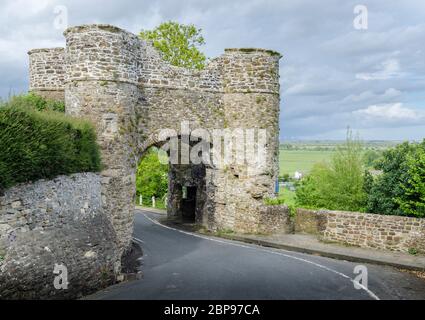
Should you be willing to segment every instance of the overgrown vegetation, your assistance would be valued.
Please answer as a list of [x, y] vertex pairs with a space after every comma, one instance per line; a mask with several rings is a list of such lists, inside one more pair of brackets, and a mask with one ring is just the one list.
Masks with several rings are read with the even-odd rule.
[[196, 27], [192, 24], [186, 25], [170, 21], [161, 24], [153, 30], [142, 30], [139, 35], [144, 40], [152, 41], [154, 47], [158, 49], [162, 53], [165, 60], [175, 66], [200, 70], [205, 67], [206, 57], [199, 49], [201, 46], [205, 45], [205, 41], [202, 35], [202, 30]]
[[331, 158], [329, 162], [323, 162], [315, 164], [309, 175], [303, 178], [296, 190], [296, 205], [304, 208], [355, 211], [391, 215], [399, 215], [425, 217], [425, 140], [421, 143], [410, 143], [406, 142], [384, 151], [366, 151], [361, 142], [349, 133], [345, 144], [339, 146], [337, 151]]
[[396, 203], [400, 205], [401, 210], [407, 214], [425, 217], [425, 139], [421, 145], [416, 146], [415, 150], [406, 156], [407, 175], [408, 179], [406, 184], [402, 184], [403, 194], [399, 196], [395, 199]]
[[268, 206], [282, 205], [287, 203], [284, 197], [280, 196], [279, 197], [273, 198], [267, 198], [264, 200], [264, 204]]
[[38, 111], [48, 111], [65, 112], [65, 106], [64, 102], [46, 99], [40, 96], [33, 93], [29, 93], [29, 94], [14, 96], [10, 98], [6, 105], [9, 107], [19, 107], [31, 109], [34, 109]]
[[59, 175], [83, 172], [95, 172], [101, 169], [100, 153], [96, 140], [95, 131], [89, 122], [69, 117], [62, 113], [62, 104], [46, 100], [33, 94], [10, 98], [8, 102], [0, 104], [0, 189], [4, 189], [19, 183], [38, 180], [44, 178], [49, 179]]
[[302, 180], [296, 191], [296, 201], [297, 205], [309, 208], [324, 208], [332, 210], [365, 211], [365, 207], [367, 198], [364, 188], [364, 170], [361, 144], [358, 139], [353, 138], [352, 134], [348, 132], [346, 143], [338, 147], [336, 152], [332, 157], [330, 163], [319, 163], [314, 166], [310, 174]]
[[415, 248], [409, 248], [408, 251], [409, 254], [417, 256], [415, 255], [418, 255], [419, 251]]
[[420, 144], [410, 143], [406, 142], [384, 152], [381, 160], [377, 163], [376, 168], [382, 170], [382, 174], [375, 178], [368, 192], [368, 204], [367, 208], [369, 212], [391, 215], [405, 215], [421, 217], [425, 217], [425, 140]]

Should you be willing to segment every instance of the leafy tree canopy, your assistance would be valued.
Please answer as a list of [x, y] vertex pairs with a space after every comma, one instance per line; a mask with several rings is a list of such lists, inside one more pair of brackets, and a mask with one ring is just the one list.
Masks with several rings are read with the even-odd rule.
[[159, 150], [156, 148], [150, 148], [145, 155], [141, 161], [138, 167], [136, 179], [136, 187], [138, 195], [142, 195], [145, 200], [146, 198], [146, 203], [150, 203], [152, 197], [154, 196], [158, 199], [162, 199], [166, 195], [168, 188], [168, 165], [162, 164], [159, 159]]
[[153, 30], [142, 30], [139, 35], [144, 40], [152, 41], [155, 48], [162, 52], [164, 59], [168, 61], [175, 66], [199, 70], [205, 68], [206, 56], [198, 48], [205, 44], [201, 29], [197, 28], [192, 24], [186, 25], [170, 21], [161, 24]]
[[415, 145], [405, 142], [405, 143], [398, 145], [394, 148], [384, 151], [382, 158], [376, 163], [376, 168], [383, 171], [382, 175], [378, 176], [375, 180], [368, 196], [367, 211], [374, 213], [392, 215], [404, 215], [405, 213], [395, 199], [402, 197], [405, 192], [402, 186], [407, 184], [409, 180], [409, 177], [407, 161], [407, 156], [415, 151]]
[[395, 201], [406, 214], [421, 217], [425, 217], [425, 139], [421, 144], [416, 146], [414, 152], [407, 154], [405, 163], [407, 170], [407, 182], [401, 185], [401, 187], [404, 192], [395, 199]]

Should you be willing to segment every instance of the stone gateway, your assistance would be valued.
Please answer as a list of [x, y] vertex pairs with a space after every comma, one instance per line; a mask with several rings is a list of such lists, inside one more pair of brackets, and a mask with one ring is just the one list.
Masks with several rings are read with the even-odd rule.
[[200, 164], [170, 165], [168, 203], [168, 213], [169, 217], [190, 218], [210, 230], [227, 229], [249, 233], [264, 232], [268, 224], [275, 230], [280, 227], [265, 220], [281, 221], [272, 216], [264, 217], [264, 199], [275, 196], [275, 184], [278, 177], [279, 125], [279, 66], [280, 54], [273, 51], [261, 49], [226, 49], [223, 55], [210, 61], [203, 71], [195, 71], [173, 66], [163, 60], [160, 53], [150, 44], [140, 39], [135, 35], [110, 25], [86, 25], [70, 28], [65, 31], [66, 49], [37, 49], [29, 52], [30, 64], [30, 90], [45, 97], [65, 100], [66, 114], [90, 119], [96, 127], [104, 165], [102, 173], [102, 205], [116, 234], [121, 253], [129, 246], [132, 234], [135, 193], [135, 175], [137, 165], [145, 151], [152, 146], [161, 146], [160, 131], [165, 128], [174, 130], [182, 141], [181, 122], [186, 121], [192, 129], [266, 129], [265, 150], [265, 166], [248, 174], [248, 165], [239, 162], [222, 167]]

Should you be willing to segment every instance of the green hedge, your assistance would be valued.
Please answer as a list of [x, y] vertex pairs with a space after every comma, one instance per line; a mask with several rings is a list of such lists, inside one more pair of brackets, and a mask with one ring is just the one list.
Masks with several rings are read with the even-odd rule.
[[0, 106], [0, 190], [10, 187], [18, 183], [38, 180], [44, 178], [49, 179], [59, 175], [83, 172], [98, 172], [101, 168], [100, 152], [96, 140], [95, 131], [89, 122], [71, 118], [62, 113], [51, 111], [40, 112], [32, 105], [19, 106], [19, 103], [7, 103]]

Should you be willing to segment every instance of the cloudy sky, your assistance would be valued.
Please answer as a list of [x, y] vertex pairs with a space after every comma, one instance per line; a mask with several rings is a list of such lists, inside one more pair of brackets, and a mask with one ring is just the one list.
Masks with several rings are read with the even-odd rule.
[[[183, 23], [193, 23], [203, 29], [207, 44], [203, 49], [210, 58], [220, 55], [225, 47], [257, 47], [273, 49], [282, 53], [284, 57], [281, 62], [281, 139], [343, 139], [348, 125], [364, 139], [418, 140], [425, 138], [425, 0], [365, 0], [359, 1], [317, 0], [217, 0], [203, 1], [197, 0], [161, 1], [107, 0], [0, 0], [1, 5], [0, 18], [0, 96], [6, 98], [11, 92], [18, 93], [28, 89], [28, 64], [26, 52], [31, 48], [64, 46], [63, 31], [57, 28], [58, 6], [67, 7], [69, 26], [88, 23], [110, 23], [136, 33], [141, 29], [149, 29], [164, 21], [173, 20]], [[356, 29], [353, 22], [358, 14], [354, 13], [354, 8], [360, 4], [365, 6], [368, 12], [367, 29]]]

